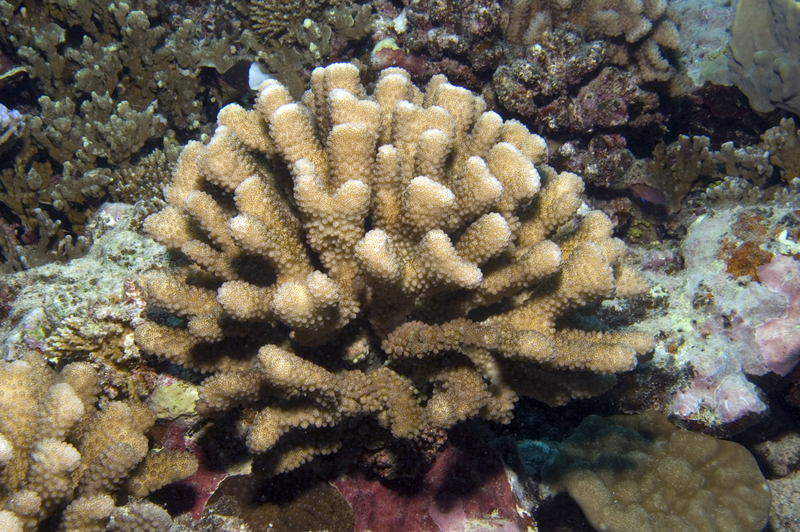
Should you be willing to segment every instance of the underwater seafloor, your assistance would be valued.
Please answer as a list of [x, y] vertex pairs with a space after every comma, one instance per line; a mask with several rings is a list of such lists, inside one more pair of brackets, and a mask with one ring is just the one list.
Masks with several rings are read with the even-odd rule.
[[0, 22], [0, 531], [8, 531], [466, 531], [800, 531], [800, 77], [800, 3], [795, 0], [432, 0], [258, 0], [173, 2], [161, 0], [1, 0]]

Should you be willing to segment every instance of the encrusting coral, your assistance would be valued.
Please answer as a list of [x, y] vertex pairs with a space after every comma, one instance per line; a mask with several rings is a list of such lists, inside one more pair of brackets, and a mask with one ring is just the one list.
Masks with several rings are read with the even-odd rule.
[[[486, 111], [484, 100], [436, 75], [422, 93], [402, 68], [385, 69], [369, 97], [353, 64], [336, 64], [313, 71], [310, 89], [297, 104], [283, 85], [271, 79], [261, 86], [254, 111], [232, 104], [220, 110], [217, 130], [208, 144], [190, 143], [182, 152], [165, 195], [169, 206], [146, 219], [144, 229], [157, 240], [190, 258], [190, 265], [143, 280], [152, 303], [187, 320], [184, 327], [154, 318], [136, 328], [136, 340], [141, 349], [210, 375], [200, 388], [198, 411], [209, 415], [245, 405], [241, 419], [251, 451], [271, 453], [271, 472], [285, 471], [339, 447], [345, 419], [371, 419], [397, 438], [414, 438], [427, 428], [445, 429], [469, 417], [508, 421], [518, 395], [529, 395], [552, 404], [602, 392], [614, 384], [613, 374], [634, 368], [638, 356], [652, 348], [652, 337], [644, 333], [588, 332], [567, 328], [556, 321], [574, 308], [607, 298], [636, 296], [649, 289], [638, 273], [624, 263], [625, 245], [613, 236], [608, 217], [582, 205], [583, 181], [576, 175], [540, 168], [549, 176], [543, 187], [536, 166], [546, 162], [547, 145], [520, 123]], [[358, 334], [371, 329], [387, 357], [366, 351], [363, 363], [344, 360]], [[275, 340], [287, 328], [291, 339]], [[255, 354], [252, 345], [267, 343]]]

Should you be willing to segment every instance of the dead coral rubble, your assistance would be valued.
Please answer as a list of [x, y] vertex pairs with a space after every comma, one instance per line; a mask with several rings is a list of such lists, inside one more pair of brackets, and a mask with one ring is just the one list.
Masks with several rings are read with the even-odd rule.
[[[580, 306], [607, 298], [637, 296], [649, 288], [636, 271], [624, 263], [625, 245], [611, 236], [612, 224], [605, 215], [582, 206], [583, 181], [575, 174], [552, 174], [543, 187], [535, 165], [546, 162], [547, 145], [518, 122], [485, 111], [484, 100], [436, 75], [423, 93], [402, 69], [385, 69], [370, 97], [361, 84], [356, 66], [336, 64], [314, 70], [310, 89], [298, 104], [280, 82], [268, 81], [261, 88], [254, 111], [230, 104], [219, 113], [219, 126], [209, 144], [191, 143], [183, 151], [165, 195], [169, 206], [146, 219], [145, 229], [156, 239], [188, 257], [192, 265], [145, 279], [151, 302], [186, 319], [185, 328], [149, 321], [136, 328], [136, 341], [143, 350], [210, 375], [201, 387], [198, 410], [208, 415], [246, 405], [241, 418], [250, 450], [272, 456], [272, 472], [289, 471], [316, 455], [336, 451], [346, 419], [371, 419], [397, 438], [414, 438], [427, 428], [443, 429], [471, 417], [508, 421], [518, 395], [529, 395], [552, 404], [602, 392], [614, 384], [613, 374], [634, 368], [638, 356], [652, 348], [652, 337], [642, 332], [586, 332], [557, 326], [556, 320]], [[358, 330], [373, 330], [372, 346], [382, 341], [386, 359], [352, 366], [343, 361], [348, 339]], [[277, 338], [256, 353], [247, 346], [268, 333]], [[291, 338], [280, 338], [282, 328], [291, 330]], [[301, 346], [322, 346], [312, 353]]]
[[637, 76], [642, 81], [668, 81], [676, 72], [662, 53], [662, 49], [676, 49], [679, 43], [679, 34], [666, 0], [587, 0], [581, 1], [539, 0], [512, 0], [504, 32], [510, 42], [531, 45], [541, 41], [542, 37], [550, 31], [567, 23], [584, 30], [587, 39], [620, 38], [609, 43], [609, 53], [616, 64], [633, 66]]
[[658, 107], [659, 96], [640, 87], [642, 83], [671, 81], [677, 71], [664, 54], [667, 49], [677, 49], [680, 40], [675, 19], [665, 0], [587, 0], [566, 2], [549, 0], [513, 0], [506, 3], [503, 18], [503, 33], [510, 44], [507, 62], [494, 70], [493, 81], [498, 101], [507, 109], [530, 117], [553, 132], [564, 129], [581, 132], [626, 124], [634, 128], [662, 122], [664, 117], [652, 111]]

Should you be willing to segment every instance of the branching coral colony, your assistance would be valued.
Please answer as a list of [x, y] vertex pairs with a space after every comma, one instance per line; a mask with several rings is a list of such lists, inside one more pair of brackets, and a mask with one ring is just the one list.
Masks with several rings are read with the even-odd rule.
[[[187, 319], [184, 328], [149, 320], [135, 330], [140, 348], [209, 375], [200, 388], [198, 410], [206, 416], [237, 409], [249, 449], [266, 455], [270, 473], [292, 470], [315, 456], [339, 449], [346, 427], [360, 422], [362, 440], [381, 433], [405, 440], [475, 417], [507, 423], [518, 396], [525, 395], [553, 404], [601, 393], [614, 384], [614, 374], [633, 369], [640, 354], [652, 349], [652, 336], [639, 332], [587, 332], [557, 326], [557, 320], [579, 306], [606, 298], [638, 296], [649, 288], [636, 271], [622, 262], [626, 245], [611, 236], [612, 224], [604, 214], [586, 209], [580, 198], [584, 184], [578, 175], [552, 172], [543, 188], [535, 165], [546, 162], [547, 144], [520, 123], [486, 111], [484, 100], [436, 75], [422, 93], [403, 69], [384, 69], [370, 97], [360, 82], [357, 68], [347, 63], [315, 69], [302, 103], [294, 102], [285, 87], [272, 80], [262, 85], [254, 111], [231, 104], [220, 111], [216, 130], [209, 144], [191, 143], [184, 149], [165, 195], [170, 205], [146, 219], [145, 230], [157, 240], [185, 255], [191, 265], [148, 277], [144, 283], [152, 303]], [[359, 363], [353, 353], [379, 342], [385, 355], [373, 353]], [[274, 342], [288, 328], [291, 337]], [[257, 355], [247, 349], [261, 341]]]

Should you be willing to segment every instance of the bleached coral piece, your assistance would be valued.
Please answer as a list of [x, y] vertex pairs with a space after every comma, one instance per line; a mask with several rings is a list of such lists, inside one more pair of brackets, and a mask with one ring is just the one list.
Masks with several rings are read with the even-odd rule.
[[0, 433], [0, 465], [5, 466], [13, 457], [13, 445]]

